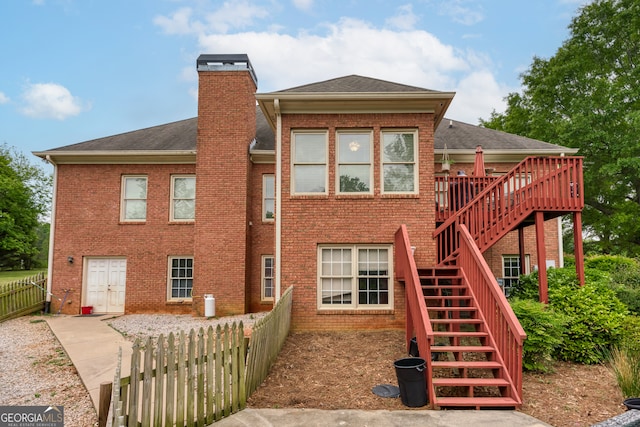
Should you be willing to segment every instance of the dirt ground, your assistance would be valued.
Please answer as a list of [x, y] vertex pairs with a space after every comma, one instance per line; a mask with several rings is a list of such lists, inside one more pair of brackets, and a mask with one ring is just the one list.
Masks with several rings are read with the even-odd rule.
[[[400, 331], [295, 333], [289, 337], [263, 385], [253, 394], [248, 403], [249, 408], [281, 408], [286, 407], [332, 409], [367, 409], [406, 410], [399, 398], [382, 398], [371, 392], [374, 386], [384, 384], [398, 385], [393, 362], [397, 359], [405, 357], [404, 332]], [[525, 374], [523, 383], [524, 401], [521, 411], [556, 427], [572, 427], [589, 426], [624, 412], [623, 400], [612, 373], [603, 365], [590, 366], [565, 363], [556, 363], [552, 374]]]

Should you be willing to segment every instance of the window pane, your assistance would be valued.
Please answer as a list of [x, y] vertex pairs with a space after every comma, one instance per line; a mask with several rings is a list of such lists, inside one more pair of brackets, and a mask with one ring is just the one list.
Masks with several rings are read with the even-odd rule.
[[170, 292], [171, 298], [191, 298], [193, 279], [193, 258], [173, 258], [171, 261], [171, 290]]
[[351, 279], [336, 279], [326, 278], [322, 280], [322, 304], [351, 304], [352, 300]]
[[326, 180], [325, 177], [326, 169], [325, 165], [296, 165], [294, 168], [295, 192], [298, 193], [304, 193], [325, 192], [325, 184]]
[[383, 162], [414, 162], [415, 158], [414, 151], [414, 133], [385, 133], [383, 135]]
[[146, 184], [147, 182], [146, 178], [142, 177], [130, 178], [125, 178], [125, 199], [146, 199], [146, 194], [147, 188]]
[[326, 163], [326, 134], [295, 134], [294, 148], [295, 152], [294, 163]]
[[389, 299], [388, 278], [389, 271], [388, 266], [388, 251], [385, 249], [358, 249], [358, 300], [359, 304], [388, 304]]
[[275, 180], [274, 176], [265, 176], [264, 185], [264, 197], [268, 198], [272, 198], [275, 197]]
[[265, 200], [265, 218], [270, 219], [271, 219], [275, 218], [274, 211], [275, 213], [275, 200]]
[[174, 203], [174, 219], [195, 219], [195, 200], [176, 200]]
[[195, 178], [174, 178], [174, 197], [184, 199], [195, 199]]
[[339, 165], [340, 183], [340, 192], [370, 192], [370, 165]]
[[414, 168], [413, 164], [406, 165], [394, 164], [387, 164], [383, 166], [384, 182], [384, 192], [410, 192], [414, 191]]
[[367, 134], [339, 134], [339, 163], [369, 163], [371, 156], [371, 147], [370, 134], [366, 133]]
[[130, 220], [134, 220], [138, 219], [143, 220], [146, 218], [146, 200], [125, 200], [125, 218]]

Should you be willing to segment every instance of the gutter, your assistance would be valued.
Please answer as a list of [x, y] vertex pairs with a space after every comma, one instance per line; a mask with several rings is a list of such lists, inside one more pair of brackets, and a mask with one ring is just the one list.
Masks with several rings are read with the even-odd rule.
[[57, 165], [48, 154], [44, 158], [54, 167], [53, 184], [53, 191], [51, 208], [50, 223], [49, 248], [47, 274], [47, 284], [45, 304], [45, 313], [49, 313], [50, 309], [52, 293], [52, 278], [53, 266], [54, 252], [56, 212], [57, 190], [57, 181], [58, 169]]
[[275, 257], [274, 261], [275, 265], [275, 289], [274, 302], [277, 303], [281, 296], [281, 238], [282, 222], [281, 218], [282, 194], [281, 192], [282, 184], [282, 121], [279, 99], [274, 99], [274, 109], [276, 117], [276, 165], [275, 176], [276, 180], [275, 185], [276, 186], [275, 201]]

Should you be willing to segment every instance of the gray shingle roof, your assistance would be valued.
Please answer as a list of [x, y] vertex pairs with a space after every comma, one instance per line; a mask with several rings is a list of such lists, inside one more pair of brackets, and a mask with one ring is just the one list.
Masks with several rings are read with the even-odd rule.
[[319, 82], [304, 85], [279, 91], [272, 93], [288, 93], [292, 92], [309, 93], [319, 92], [328, 93], [370, 93], [393, 92], [431, 92], [438, 93], [438, 91], [412, 86], [356, 75], [341, 77]]

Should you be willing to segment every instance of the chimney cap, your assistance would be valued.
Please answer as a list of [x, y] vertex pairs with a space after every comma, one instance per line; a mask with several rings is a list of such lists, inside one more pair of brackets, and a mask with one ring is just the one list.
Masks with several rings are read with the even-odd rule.
[[197, 71], [249, 71], [257, 87], [257, 77], [247, 54], [201, 54], [197, 59], [196, 63], [197, 67]]

